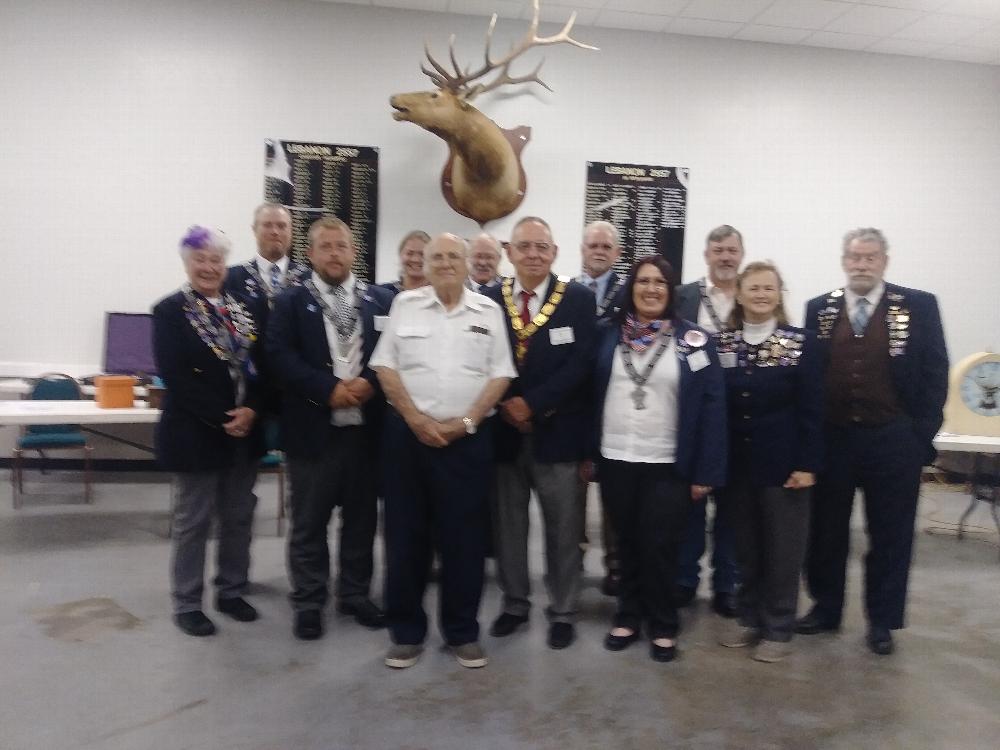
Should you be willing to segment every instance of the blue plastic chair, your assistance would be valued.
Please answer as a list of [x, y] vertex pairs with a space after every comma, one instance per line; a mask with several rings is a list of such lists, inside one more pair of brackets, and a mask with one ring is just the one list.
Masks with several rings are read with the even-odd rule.
[[[84, 494], [86, 503], [92, 503], [91, 482], [91, 458], [92, 448], [78, 425], [63, 424], [59, 425], [29, 425], [17, 440], [14, 452], [12, 477], [13, 489], [13, 506], [16, 510], [22, 506], [23, 482], [23, 450], [38, 451], [42, 464], [41, 472], [45, 473], [44, 462], [46, 458], [45, 451], [62, 450], [82, 450], [84, 454]], [[34, 400], [81, 400], [82, 396], [79, 385], [73, 377], [59, 373], [47, 373], [39, 377], [29, 397]]]

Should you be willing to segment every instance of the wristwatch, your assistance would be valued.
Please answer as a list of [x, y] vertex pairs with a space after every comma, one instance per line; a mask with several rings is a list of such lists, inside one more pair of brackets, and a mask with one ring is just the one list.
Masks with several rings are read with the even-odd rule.
[[462, 421], [465, 426], [465, 430], [468, 435], [472, 435], [476, 434], [477, 430], [477, 426], [475, 422], [469, 417], [463, 417]]

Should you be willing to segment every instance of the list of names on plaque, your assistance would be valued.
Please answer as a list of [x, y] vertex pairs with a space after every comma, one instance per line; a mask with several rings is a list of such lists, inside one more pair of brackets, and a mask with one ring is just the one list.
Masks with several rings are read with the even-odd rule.
[[608, 221], [618, 229], [623, 253], [615, 265], [616, 272], [626, 273], [636, 259], [655, 253], [662, 255], [674, 266], [678, 280], [681, 275], [689, 170], [684, 168], [600, 162], [588, 162], [585, 198], [585, 224], [600, 220]]
[[284, 205], [291, 211], [293, 227], [292, 256], [304, 261], [308, 245], [308, 230], [312, 223], [323, 216], [335, 216], [350, 225], [354, 235], [356, 254], [353, 270], [357, 277], [370, 282], [374, 280], [378, 198], [378, 147], [326, 144], [267, 139], [265, 143], [264, 199]]

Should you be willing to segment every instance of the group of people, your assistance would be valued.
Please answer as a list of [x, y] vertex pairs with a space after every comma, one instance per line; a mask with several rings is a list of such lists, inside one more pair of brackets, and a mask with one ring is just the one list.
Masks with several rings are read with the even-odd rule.
[[[783, 280], [773, 262], [744, 263], [743, 238], [726, 224], [707, 235], [705, 277], [681, 286], [670, 264], [658, 255], [638, 259], [624, 276], [613, 270], [622, 252], [616, 227], [601, 220], [586, 226], [581, 247], [583, 273], [575, 280], [551, 273], [558, 249], [547, 221], [531, 215], [515, 223], [508, 241], [409, 232], [400, 244], [400, 280], [372, 285], [354, 276], [355, 240], [348, 224], [322, 217], [309, 228], [308, 265], [290, 259], [291, 216], [281, 205], [263, 204], [254, 213], [257, 257], [226, 270], [229, 241], [215, 230], [192, 226], [179, 243], [188, 283], [154, 307], [154, 349], [167, 390], [157, 434], [157, 457], [175, 474], [172, 577], [175, 624], [187, 634], [210, 635], [216, 628], [203, 611], [205, 541], [214, 516], [219, 526], [215, 609], [241, 622], [258, 616], [246, 596], [257, 459], [270, 447], [284, 450], [292, 485], [288, 562], [295, 637], [320, 638], [330, 589], [329, 521], [340, 507], [336, 608], [369, 628], [388, 626], [392, 642], [384, 663], [402, 669], [419, 661], [429, 626], [423, 600], [435, 557], [439, 562], [439, 631], [463, 667], [485, 666], [478, 622], [486, 556], [492, 550], [503, 601], [489, 635], [507, 637], [530, 623], [529, 499], [536, 495], [543, 525], [548, 646], [558, 650], [572, 645], [582, 576], [588, 482], [598, 483], [602, 505], [603, 589], [619, 602], [604, 646], [618, 652], [647, 634], [651, 658], [662, 663], [676, 658], [681, 608], [695, 597], [706, 539], [706, 504], [713, 502], [713, 609], [731, 620], [720, 643], [728, 647], [752, 647], [755, 660], [773, 662], [788, 656], [792, 636], [840, 629], [855, 489], [863, 490], [870, 546], [864, 562], [868, 646], [878, 655], [893, 652], [892, 629], [902, 629], [921, 467], [933, 457], [932, 440], [941, 422], [949, 364], [935, 297], [884, 282], [889, 243], [877, 228], [855, 229], [842, 242], [846, 286], [808, 302], [805, 328], [790, 326], [783, 304]], [[385, 574], [384, 611], [370, 599], [378, 497], [384, 501]], [[796, 620], [802, 569], [814, 607]], [[504, 252], [514, 270], [509, 278], [497, 273]]]

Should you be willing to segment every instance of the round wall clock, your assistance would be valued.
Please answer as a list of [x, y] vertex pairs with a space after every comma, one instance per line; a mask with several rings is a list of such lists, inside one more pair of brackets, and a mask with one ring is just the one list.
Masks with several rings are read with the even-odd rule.
[[981, 352], [969, 356], [954, 365], [950, 373], [948, 398], [945, 410], [944, 431], [961, 434], [1000, 437], [1000, 354]]

